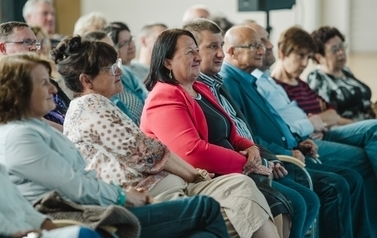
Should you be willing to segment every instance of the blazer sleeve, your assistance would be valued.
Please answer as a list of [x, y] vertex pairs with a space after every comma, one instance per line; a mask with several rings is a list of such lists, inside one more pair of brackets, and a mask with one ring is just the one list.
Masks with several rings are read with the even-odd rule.
[[[232, 150], [208, 143], [205, 139], [201, 137], [193, 121], [198, 118], [191, 118], [197, 116], [193, 109], [189, 109], [184, 96], [179, 90], [175, 88], [170, 91], [156, 92], [150, 94], [145, 106], [142, 117], [141, 129], [146, 133], [157, 138], [190, 164], [197, 168], [202, 168], [214, 173], [221, 174], [236, 173], [241, 173], [246, 160], [244, 156]], [[193, 110], [190, 115], [189, 110]]]

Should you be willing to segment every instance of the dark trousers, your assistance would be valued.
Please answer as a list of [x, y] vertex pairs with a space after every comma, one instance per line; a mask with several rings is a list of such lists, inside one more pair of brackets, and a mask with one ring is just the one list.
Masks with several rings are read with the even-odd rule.
[[[320, 205], [320, 202], [317, 195], [307, 187], [300, 184], [289, 177], [285, 177], [274, 181], [272, 186], [281, 192], [288, 198], [292, 201], [292, 205], [294, 212], [291, 216], [292, 225], [291, 229], [290, 238], [300, 238], [304, 237], [304, 236], [318, 214]], [[293, 173], [294, 166], [290, 164], [286, 164], [285, 167], [289, 174]]]
[[[320, 238], [370, 238], [370, 224], [368, 218], [368, 212], [366, 206], [366, 201], [363, 180], [359, 173], [351, 169], [314, 163], [310, 160], [306, 160], [307, 169], [312, 178], [315, 193], [318, 195], [321, 204], [319, 218]], [[306, 181], [297, 168], [289, 174], [297, 181], [303, 183]]]

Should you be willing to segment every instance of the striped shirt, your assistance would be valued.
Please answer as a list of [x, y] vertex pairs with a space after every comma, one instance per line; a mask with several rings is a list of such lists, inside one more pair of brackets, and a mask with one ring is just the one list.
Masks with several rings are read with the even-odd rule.
[[276, 82], [282, 86], [287, 93], [288, 97], [293, 101], [294, 100], [296, 101], [298, 106], [306, 113], [317, 114], [328, 109], [335, 108], [328, 103], [314, 91], [309, 87], [309, 85], [300, 79], [297, 78], [298, 85], [290, 85], [280, 81], [276, 79]]
[[219, 90], [220, 88], [223, 84], [221, 76], [217, 74], [213, 76], [209, 76], [202, 73], [200, 73], [198, 80], [204, 83], [209, 87], [219, 103], [228, 114], [234, 123], [236, 127], [237, 133], [241, 136], [250, 140], [253, 141], [252, 135], [244, 121], [238, 117], [237, 118], [236, 112], [232, 106], [226, 98], [222, 95], [221, 94]]

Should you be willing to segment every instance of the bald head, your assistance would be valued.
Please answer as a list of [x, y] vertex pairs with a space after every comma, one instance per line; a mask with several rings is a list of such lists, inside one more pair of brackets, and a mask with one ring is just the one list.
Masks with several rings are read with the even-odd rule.
[[242, 45], [246, 45], [250, 43], [249, 39], [257, 35], [257, 32], [250, 28], [251, 27], [243, 26], [236, 26], [231, 28], [226, 32], [226, 33], [224, 37], [224, 50], [227, 52], [228, 49], [233, 46]]
[[251, 73], [253, 70], [262, 66], [262, 62], [265, 51], [264, 45], [262, 44], [261, 39], [256, 31], [247, 26], [235, 26], [227, 31], [224, 37], [224, 44], [225, 60], [226, 62], [235, 66], [249, 73]]
[[206, 19], [210, 17], [210, 14], [208, 8], [204, 5], [194, 5], [187, 9], [184, 14], [183, 17], [182, 21], [184, 24], [193, 20], [197, 18], [206, 18]]
[[273, 45], [269, 39], [269, 35], [267, 31], [262, 26], [251, 20], [245, 20], [242, 24], [251, 28], [257, 32], [260, 37], [262, 42], [265, 46], [266, 50], [265, 55], [263, 60], [263, 64], [259, 69], [263, 71], [264, 71], [270, 68], [271, 66], [276, 60], [273, 53]]

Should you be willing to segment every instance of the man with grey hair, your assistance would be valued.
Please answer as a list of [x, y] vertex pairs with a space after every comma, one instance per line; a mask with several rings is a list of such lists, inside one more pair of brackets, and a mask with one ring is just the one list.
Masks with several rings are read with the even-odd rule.
[[55, 32], [55, 12], [52, 1], [50, 0], [28, 0], [25, 4], [23, 8], [23, 16], [27, 24], [31, 26], [38, 26], [42, 27], [51, 37]]
[[[202, 59], [200, 67], [201, 72], [198, 80], [204, 83], [209, 87], [220, 104], [229, 115], [236, 127], [238, 134], [250, 140], [255, 140], [255, 136], [247, 123], [245, 118], [240, 110], [234, 102], [223, 84], [221, 76], [218, 74], [221, 68], [225, 54], [222, 49], [224, 43], [222, 35], [222, 31], [218, 25], [211, 21], [206, 19], [196, 19], [182, 26], [183, 28], [190, 31], [194, 36], [198, 43], [199, 53]], [[286, 177], [286, 171], [276, 156], [263, 147], [259, 145], [262, 158], [266, 158], [273, 163], [274, 175], [275, 179], [272, 183], [272, 187], [286, 195], [292, 202], [294, 214], [291, 214], [292, 227], [285, 229], [291, 231], [290, 237], [302, 237], [309, 228], [316, 216], [319, 208], [319, 202], [317, 196], [307, 188]], [[278, 233], [284, 233], [284, 230], [280, 232]]]

